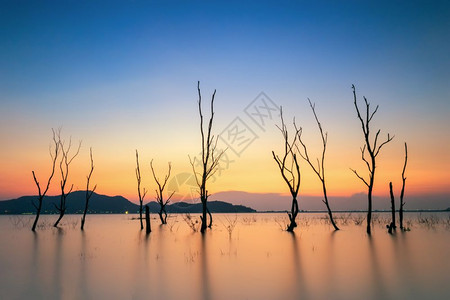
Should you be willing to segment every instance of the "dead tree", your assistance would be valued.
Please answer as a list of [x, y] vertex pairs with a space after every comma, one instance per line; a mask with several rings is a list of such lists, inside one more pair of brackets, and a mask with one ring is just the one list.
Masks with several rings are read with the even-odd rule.
[[282, 177], [286, 184], [287, 184], [292, 197], [291, 213], [288, 212], [290, 222], [287, 228], [287, 231], [292, 232], [297, 225], [296, 220], [299, 211], [297, 198], [299, 190], [301, 177], [299, 164], [294, 149], [297, 139], [300, 134], [301, 129], [298, 130], [294, 120], [295, 135], [291, 143], [289, 140], [288, 129], [284, 122], [282, 111], [282, 107], [280, 109], [281, 127], [277, 126], [281, 132], [284, 140], [284, 151], [281, 158], [272, 151], [273, 157], [279, 168]]
[[56, 166], [56, 162], [59, 156], [60, 144], [56, 136], [59, 135], [59, 129], [56, 133], [52, 128], [54, 149], [50, 145], [49, 151], [52, 162], [52, 170], [50, 175], [47, 181], [47, 185], [43, 191], [41, 189], [40, 184], [37, 180], [34, 169], [32, 172], [33, 178], [36, 185], [38, 189], [38, 204], [32, 202], [32, 203], [36, 210], [36, 216], [31, 229], [34, 233], [39, 219], [42, 206], [43, 200], [49, 189], [51, 181], [54, 175]]
[[[156, 175], [152, 164], [153, 160], [151, 160], [150, 164], [153, 176], [156, 183], [157, 183], [158, 189], [155, 190], [156, 194], [156, 198], [157, 202], [160, 206], [159, 216], [161, 221], [161, 224], [167, 224], [167, 217], [166, 206], [169, 202], [173, 195], [174, 195], [175, 191], [172, 192], [169, 197], [165, 201], [163, 194], [171, 172], [171, 164], [169, 161], [168, 166], [168, 172], [166, 176], [164, 177], [164, 181], [159, 180]], [[164, 218], [163, 216], [164, 213]]]
[[325, 178], [325, 168], [324, 170], [326, 148], [327, 144], [327, 133], [324, 133], [320, 122], [315, 111], [315, 104], [311, 103], [310, 99], [308, 99], [311, 108], [313, 113], [321, 135], [322, 141], [322, 154], [320, 162], [318, 157], [317, 160], [317, 167], [313, 164], [309, 156], [306, 145], [303, 141], [301, 137], [301, 129], [300, 129], [298, 137], [299, 142], [303, 149], [303, 153], [296, 144], [299, 155], [309, 164], [312, 169], [316, 174], [320, 180], [322, 184], [323, 193], [324, 197], [323, 201], [327, 208], [328, 213], [330, 221], [333, 226], [335, 230], [340, 230], [339, 229], [335, 222], [333, 218], [332, 212], [328, 201], [326, 185]]
[[151, 231], [150, 214], [149, 210], [149, 206], [147, 205], [145, 205], [145, 212], [146, 228], [146, 234], [149, 234]]
[[405, 141], [405, 159], [402, 174], [402, 187], [400, 197], [399, 217], [399, 221], [400, 229], [403, 230], [403, 209], [405, 202], [403, 201], [404, 197], [405, 184], [406, 180], [405, 174], [407, 163], [408, 156], [407, 151], [407, 145]]
[[85, 219], [88, 208], [89, 201], [97, 186], [96, 184], [92, 189], [93, 190], [89, 190], [90, 181], [94, 168], [94, 164], [92, 152], [92, 148], [90, 148], [90, 154], [91, 166], [90, 171], [87, 177], [86, 193], [86, 197], [85, 206], [82, 219], [81, 222], [81, 230], [84, 230]]
[[143, 207], [143, 201], [145, 196], [147, 192], [145, 188], [144, 187], [142, 192], [141, 194], [141, 189], [140, 184], [141, 186], [141, 177], [139, 163], [138, 152], [136, 149], [136, 162], [137, 166], [135, 171], [136, 173], [137, 182], [138, 194], [140, 206], [139, 211], [139, 215], [141, 230], [144, 228], [143, 225], [142, 217]]
[[[373, 141], [371, 141], [370, 132], [370, 123], [378, 109], [378, 104], [372, 112], [370, 110], [370, 105], [366, 97], [363, 97], [365, 104], [365, 116], [361, 115], [357, 102], [356, 90], [354, 85], [352, 85], [354, 100], [354, 105], [363, 131], [365, 144], [361, 149], [361, 158], [366, 165], [369, 173], [369, 180], [364, 179], [355, 169], [351, 169], [354, 173], [368, 188], [368, 201], [367, 224], [367, 233], [371, 234], [372, 199], [372, 198], [376, 166], [376, 159], [382, 147], [394, 139], [388, 133], [387, 139], [379, 144], [378, 138], [380, 133], [380, 128], [376, 133]], [[366, 151], [369, 156], [369, 161], [365, 156]]]
[[66, 204], [67, 196], [72, 192], [73, 188], [73, 183], [66, 193], [66, 188], [69, 172], [69, 168], [74, 159], [79, 153], [81, 146], [81, 140], [76, 151], [74, 155], [70, 156], [70, 154], [72, 143], [70, 138], [67, 148], [65, 148], [65, 142], [61, 140], [59, 133], [58, 138], [60, 144], [62, 157], [60, 163], [60, 167], [61, 179], [60, 183], [61, 193], [59, 206], [54, 204], [56, 208], [59, 212], [59, 216], [57, 220], [54, 225], [54, 227], [57, 227], [59, 223], [65, 214], [67, 208]]
[[[214, 175], [218, 168], [220, 159], [224, 152], [224, 151], [217, 151], [217, 144], [218, 138], [212, 135], [212, 131], [214, 114], [214, 102], [216, 91], [215, 89], [211, 98], [210, 107], [210, 116], [205, 136], [205, 130], [203, 122], [201, 90], [200, 89], [200, 82], [198, 81], [197, 89], [198, 91], [198, 106], [200, 118], [200, 129], [202, 141], [201, 161], [200, 162], [201, 168], [200, 172], [197, 172], [196, 167], [197, 158], [192, 159], [189, 157], [190, 161], [195, 177], [197, 185], [199, 189], [200, 198], [202, 205], [201, 226], [201, 233], [205, 232], [207, 228], [207, 218], [206, 216], [208, 212], [207, 203], [208, 198], [207, 183], [210, 178]], [[210, 226], [212, 223], [212, 217], [210, 213]]]
[[390, 192], [391, 206], [391, 211], [392, 219], [390, 224], [388, 226], [387, 224], [388, 231], [389, 233], [393, 233], [391, 232], [396, 229], [395, 210], [395, 200], [393, 190], [392, 182], [390, 182], [389, 185]]

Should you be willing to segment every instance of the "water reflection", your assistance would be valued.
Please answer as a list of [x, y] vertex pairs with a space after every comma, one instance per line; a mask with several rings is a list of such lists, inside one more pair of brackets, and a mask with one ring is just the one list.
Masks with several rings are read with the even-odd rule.
[[38, 270], [39, 268], [39, 258], [40, 254], [39, 241], [39, 236], [37, 232], [32, 232], [32, 238], [31, 253], [31, 258], [29, 271], [28, 282], [25, 282], [24, 287], [23, 294], [21, 298], [26, 298], [31, 297], [34, 295], [38, 298], [42, 296], [41, 289], [38, 278], [39, 274]]
[[337, 268], [336, 263], [337, 257], [336, 253], [335, 244], [336, 237], [339, 233], [339, 231], [332, 230], [328, 235], [328, 238], [325, 239], [326, 243], [323, 247], [325, 251], [323, 260], [326, 267], [326, 271], [325, 271], [323, 276], [324, 284], [323, 282], [324, 288], [324, 292], [326, 292], [326, 296], [330, 299], [340, 299], [336, 285], [336, 280], [337, 276], [336, 269]]
[[[369, 257], [369, 265], [368, 267], [371, 274], [369, 281], [371, 283], [369, 287], [372, 291], [371, 295], [374, 297], [371, 299], [388, 299], [388, 297], [384, 281], [384, 277], [389, 274], [383, 274], [381, 268], [381, 264], [378, 257], [379, 253], [378, 254], [376, 244], [372, 235], [367, 235], [367, 241]], [[385, 249], [379, 250], [378, 251], [384, 252]]]
[[303, 271], [303, 266], [301, 260], [301, 255], [298, 243], [300, 239], [298, 238], [296, 232], [285, 232], [289, 237], [291, 241], [292, 258], [291, 271], [291, 277], [293, 288], [291, 289], [295, 292], [292, 298], [290, 295], [289, 299], [311, 299], [308, 289], [307, 279]]
[[54, 264], [53, 265], [54, 269], [52, 278], [53, 282], [51, 285], [53, 289], [52, 292], [53, 292], [52, 299], [62, 299], [62, 270], [64, 269], [65, 265], [63, 249], [64, 237], [64, 229], [57, 227], [54, 232], [56, 237], [55, 246]]
[[167, 226], [156, 226], [149, 236], [139, 229], [138, 223], [120, 216], [92, 216], [88, 227], [84, 231], [68, 226], [59, 229], [45, 228], [32, 235], [28, 228], [12, 230], [5, 226], [5, 218], [0, 218], [0, 229], [0, 239], [5, 242], [0, 245], [0, 299], [200, 299], [204, 300], [277, 299], [396, 299], [445, 298], [450, 292], [448, 281], [450, 265], [444, 257], [450, 245], [450, 231], [441, 229], [431, 230], [413, 228], [412, 232], [397, 232], [390, 236], [385, 229], [375, 228], [371, 237], [365, 235], [363, 227], [348, 225], [336, 233], [312, 216], [309, 224], [292, 234], [280, 231], [272, 215], [256, 214], [252, 220], [238, 223], [231, 239], [227, 231], [219, 226], [203, 235], [194, 232], [184, 223], [179, 223], [179, 230], [173, 231]]
[[208, 258], [207, 239], [210, 237], [206, 237], [210, 234], [208, 231], [207, 233], [201, 234], [201, 238], [200, 259], [200, 275], [201, 295], [203, 300], [208, 300], [212, 299], [211, 295], [210, 284], [210, 278], [208, 262]]
[[80, 262], [79, 267], [80, 265], [79, 280], [78, 278], [79, 286], [78, 290], [80, 293], [80, 299], [91, 299], [91, 298], [88, 291], [89, 291], [89, 285], [88, 287], [89, 280], [88, 276], [89, 274], [88, 270], [87, 255], [87, 241], [86, 234], [87, 234], [84, 230], [80, 232], [81, 241], [80, 244], [81, 244], [80, 249]]

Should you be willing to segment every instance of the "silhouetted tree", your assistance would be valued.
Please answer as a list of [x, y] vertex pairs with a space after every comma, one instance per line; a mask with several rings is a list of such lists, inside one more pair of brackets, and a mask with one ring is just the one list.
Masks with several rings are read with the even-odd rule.
[[288, 131], [283, 119], [282, 108], [280, 108], [281, 127], [277, 126], [277, 128], [281, 131], [284, 142], [284, 151], [281, 158], [272, 151], [272, 155], [278, 166], [282, 177], [288, 186], [292, 197], [291, 213], [288, 212], [290, 222], [287, 228], [287, 231], [292, 232], [297, 225], [296, 220], [299, 211], [297, 198], [299, 190], [301, 177], [299, 164], [294, 149], [297, 139], [300, 134], [301, 129], [298, 129], [294, 122], [295, 133], [292, 142], [289, 141], [289, 136]]
[[149, 234], [151, 231], [150, 214], [149, 210], [149, 206], [147, 205], [145, 205], [145, 212], [146, 228], [146, 234]]
[[404, 199], [404, 195], [405, 185], [406, 179], [405, 174], [407, 163], [408, 156], [407, 149], [407, 144], [405, 141], [405, 159], [403, 168], [402, 173], [402, 187], [400, 197], [399, 217], [399, 221], [400, 229], [404, 230], [403, 229], [403, 208], [405, 203], [403, 199]]
[[[200, 231], [204, 233], [208, 227], [207, 222], [206, 215], [209, 211], [207, 207], [208, 194], [207, 185], [208, 180], [214, 175], [217, 170], [220, 159], [224, 152], [224, 151], [217, 151], [217, 144], [218, 138], [211, 134], [212, 130], [214, 114], [214, 102], [216, 91], [215, 89], [211, 99], [210, 109], [211, 111], [207, 129], [205, 137], [205, 131], [203, 123], [203, 116], [202, 112], [200, 82], [198, 81], [197, 89], [198, 91], [198, 106], [200, 118], [200, 129], [202, 141], [201, 163], [201, 171], [197, 173], [195, 166], [196, 158], [192, 159], [189, 157], [192, 168], [195, 176], [196, 182], [199, 188], [200, 199], [202, 204], [201, 227]], [[212, 223], [212, 217], [209, 212], [210, 220], [210, 227]]]
[[392, 182], [390, 182], [389, 185], [390, 192], [391, 206], [391, 211], [392, 219], [390, 224], [388, 225], [387, 225], [389, 234], [390, 232], [391, 234], [393, 229], [394, 231], [396, 227], [395, 212], [395, 200], [393, 190]]
[[141, 231], [144, 227], [143, 226], [142, 216], [143, 208], [143, 201], [145, 196], [147, 192], [145, 188], [143, 188], [142, 194], [141, 191], [141, 186], [140, 188], [141, 182], [141, 177], [139, 163], [138, 152], [136, 149], [136, 162], [137, 166], [135, 172], [136, 172], [137, 184], [139, 201], [140, 205], [139, 211], [140, 219], [139, 217], [140, 221]]
[[40, 184], [37, 180], [34, 169], [32, 172], [33, 178], [36, 185], [38, 189], [38, 204], [32, 203], [36, 210], [36, 216], [31, 229], [34, 232], [36, 228], [40, 215], [43, 200], [49, 189], [51, 181], [53, 177], [55, 172], [56, 162], [59, 156], [60, 144], [56, 136], [59, 135], [59, 128], [57, 132], [53, 129], [52, 129], [54, 149], [50, 145], [49, 151], [52, 162], [52, 170], [50, 175], [47, 181], [47, 185], [43, 191], [41, 189]]
[[[157, 177], [154, 170], [152, 162], [154, 161], [152, 159], [150, 163], [150, 164], [153, 176], [156, 183], [157, 183], [158, 189], [155, 190], [156, 194], [156, 198], [157, 202], [160, 206], [159, 216], [162, 224], [167, 224], [167, 213], [165, 208], [174, 194], [175, 192], [174, 190], [169, 197], [165, 201], [163, 196], [165, 187], [170, 176], [171, 170], [171, 163], [168, 163], [168, 174], [164, 177], [164, 181], [160, 181]], [[163, 216], [164, 213], [164, 218]]]
[[301, 132], [302, 134], [301, 127], [299, 132], [298, 137], [299, 142], [303, 149], [303, 153], [296, 144], [299, 155], [309, 164], [312, 169], [316, 174], [320, 180], [322, 184], [323, 193], [324, 197], [323, 201], [327, 208], [328, 213], [330, 221], [333, 226], [335, 230], [340, 230], [334, 221], [331, 209], [329, 205], [325, 180], [325, 171], [324, 167], [327, 142], [327, 133], [324, 133], [320, 122], [315, 111], [315, 104], [311, 103], [310, 99], [308, 99], [311, 108], [313, 113], [321, 135], [322, 141], [322, 153], [321, 160], [317, 159], [317, 167], [312, 163], [308, 153], [307, 148], [301, 137]]
[[81, 146], [81, 140], [76, 151], [74, 155], [70, 156], [70, 154], [72, 143], [70, 138], [67, 148], [65, 148], [65, 141], [61, 141], [60, 133], [58, 135], [58, 139], [60, 144], [62, 157], [60, 163], [60, 168], [61, 178], [60, 185], [61, 191], [60, 202], [59, 206], [54, 204], [56, 208], [59, 212], [59, 216], [57, 220], [54, 225], [54, 227], [57, 227], [59, 223], [65, 214], [66, 208], [67, 208], [66, 204], [67, 196], [72, 192], [73, 188], [73, 183], [70, 188], [66, 193], [66, 188], [69, 172], [69, 168], [74, 159], [79, 153]]
[[[376, 133], [372, 143], [370, 136], [370, 122], [377, 111], [379, 106], [377, 105], [375, 109], [371, 113], [370, 109], [370, 105], [366, 97], [363, 97], [365, 104], [365, 109], [366, 107], [364, 118], [361, 114], [357, 102], [356, 90], [354, 85], [352, 85], [354, 100], [354, 104], [357, 114], [357, 116], [360, 121], [364, 137], [365, 144], [361, 149], [361, 156], [369, 171], [369, 180], [364, 179], [355, 169], [351, 169], [355, 174], [368, 188], [368, 202], [367, 225], [367, 233], [371, 234], [372, 199], [373, 188], [374, 184], [376, 165], [376, 159], [382, 147], [393, 139], [388, 133], [387, 138], [382, 143], [378, 144], [378, 140], [380, 132], [380, 129]], [[369, 160], [366, 159], [365, 154], [367, 152], [369, 156]]]
[[82, 219], [81, 222], [81, 230], [84, 230], [85, 219], [88, 208], [89, 201], [97, 186], [97, 185], [94, 186], [92, 190], [89, 190], [90, 181], [94, 168], [94, 164], [92, 152], [92, 148], [90, 148], [90, 154], [91, 166], [90, 171], [87, 177], [86, 193], [86, 197], [85, 206]]

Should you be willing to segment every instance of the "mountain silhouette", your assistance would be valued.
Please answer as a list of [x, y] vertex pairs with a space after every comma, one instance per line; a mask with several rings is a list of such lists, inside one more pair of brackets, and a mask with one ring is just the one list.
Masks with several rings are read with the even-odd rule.
[[[139, 205], [131, 202], [127, 199], [121, 196], [109, 196], [93, 193], [90, 199], [88, 213], [107, 214], [105, 213], [118, 214], [127, 212], [130, 213], [139, 213]], [[19, 198], [10, 200], [0, 201], [0, 214], [33, 214], [36, 210], [32, 204], [34, 201], [37, 205], [37, 196], [24, 196]], [[255, 212], [255, 209], [240, 205], [235, 205], [221, 201], [209, 201], [208, 206], [209, 210], [214, 213], [232, 213]], [[75, 191], [68, 195], [67, 200], [67, 214], [79, 214], [83, 213], [85, 202], [85, 191]], [[197, 203], [175, 202], [166, 206], [167, 213], [199, 213], [203, 210], [201, 203]], [[54, 205], [59, 205], [60, 196], [46, 196], [43, 201], [41, 214], [54, 214], [58, 213]], [[147, 203], [151, 213], [157, 213], [159, 210], [159, 204], [154, 201]]]

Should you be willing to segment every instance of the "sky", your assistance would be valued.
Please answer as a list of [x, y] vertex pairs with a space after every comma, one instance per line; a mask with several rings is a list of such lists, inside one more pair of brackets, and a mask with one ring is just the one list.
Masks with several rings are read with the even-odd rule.
[[[206, 111], [211, 94], [216, 89], [214, 133], [220, 135], [219, 146], [227, 149], [226, 159], [210, 185], [210, 193], [237, 192], [284, 195], [288, 192], [270, 152], [282, 151], [283, 139], [275, 125], [280, 123], [277, 114], [271, 109], [262, 120], [251, 114], [264, 103], [270, 108], [282, 106], [286, 121], [290, 126], [294, 116], [313, 156], [320, 155], [320, 136], [307, 99], [315, 103], [318, 116], [328, 136], [326, 163], [328, 192], [335, 197], [349, 197], [367, 190], [349, 169], [353, 168], [366, 175], [360, 155], [363, 137], [353, 104], [352, 83], [356, 88], [359, 102], [366, 96], [373, 107], [380, 105], [373, 121], [373, 131], [381, 128], [381, 136], [395, 135], [394, 140], [384, 147], [379, 157], [375, 185], [375, 195], [388, 195], [388, 182], [393, 181], [396, 193], [400, 191], [404, 152], [404, 141], [408, 143], [407, 194], [414, 196], [450, 195], [450, 140], [448, 132], [450, 125], [450, 4], [445, 1], [34, 1], [0, 1], [0, 200], [38, 193], [30, 171], [35, 170], [39, 181], [44, 182], [50, 173], [50, 158], [51, 128], [62, 128], [62, 137], [75, 143], [82, 140], [82, 147], [70, 170], [69, 181], [77, 189], [84, 189], [89, 168], [89, 147], [93, 148], [95, 167], [92, 182], [97, 185], [97, 192], [109, 195], [122, 195], [136, 202], [135, 150], [139, 150], [143, 185], [149, 190], [148, 199], [153, 199], [155, 186], [149, 166], [151, 158], [160, 177], [166, 172], [168, 161], [172, 164], [170, 187], [177, 189], [176, 199], [183, 199], [193, 193], [189, 177], [192, 172], [188, 156], [195, 157], [201, 150], [197, 101], [197, 82], [199, 80]], [[308, 166], [302, 162], [301, 195], [321, 196], [320, 183]], [[58, 172], [48, 193], [59, 194]], [[230, 134], [236, 129], [246, 131], [237, 143]]]

